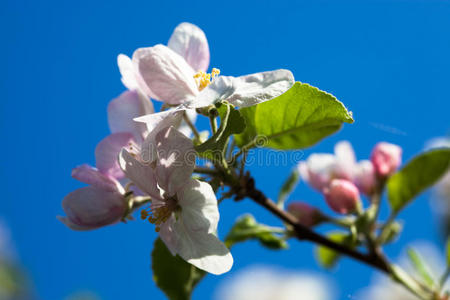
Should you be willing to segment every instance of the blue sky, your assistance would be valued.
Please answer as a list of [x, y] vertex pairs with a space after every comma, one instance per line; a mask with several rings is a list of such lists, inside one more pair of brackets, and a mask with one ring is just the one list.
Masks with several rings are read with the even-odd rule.
[[[211, 66], [220, 68], [224, 75], [239, 75], [280, 68], [291, 69], [298, 81], [307, 82], [335, 95], [354, 113], [355, 124], [344, 126], [342, 131], [304, 153], [331, 152], [335, 142], [344, 139], [352, 141], [360, 159], [368, 157], [374, 144], [382, 139], [403, 146], [405, 161], [420, 151], [428, 138], [445, 134], [449, 128], [449, 97], [447, 93], [450, 65], [450, 3], [446, 1], [194, 1], [40, 1], [9, 0], [1, 2], [0, 19], [2, 69], [0, 83], [2, 93], [0, 127], [2, 160], [0, 169], [3, 191], [0, 214], [10, 225], [20, 257], [42, 299], [59, 299], [79, 289], [93, 290], [104, 299], [164, 299], [151, 280], [149, 257], [155, 235], [152, 227], [139, 221], [83, 233], [70, 231], [55, 219], [62, 211], [60, 203], [65, 194], [82, 185], [69, 177], [71, 168], [82, 163], [94, 163], [94, 145], [107, 134], [106, 104], [124, 90], [116, 64], [118, 53], [131, 54], [135, 48], [166, 42], [175, 26], [182, 21], [194, 22], [205, 31], [211, 46]], [[233, 248], [235, 263], [232, 273], [254, 263], [280, 265], [290, 269], [318, 270], [310, 244], [292, 241], [290, 251], [272, 252], [250, 242]], [[442, 245], [426, 193], [400, 215], [408, 224], [398, 244], [388, 247], [387, 253], [394, 258], [406, 244], [417, 239], [424, 239]], [[339, 286], [342, 300], [371, 282], [373, 271], [346, 258], [332, 274]], [[250, 210], [261, 221], [275, 226], [279, 222], [249, 201], [237, 203], [226, 200], [221, 207], [220, 235], [224, 236], [236, 217]], [[251, 167], [259, 185], [271, 198], [275, 196], [290, 166]], [[193, 299], [208, 299], [211, 291], [224, 277], [210, 276], [199, 285]], [[302, 183], [293, 194], [293, 199], [302, 199], [324, 207], [321, 197]]]

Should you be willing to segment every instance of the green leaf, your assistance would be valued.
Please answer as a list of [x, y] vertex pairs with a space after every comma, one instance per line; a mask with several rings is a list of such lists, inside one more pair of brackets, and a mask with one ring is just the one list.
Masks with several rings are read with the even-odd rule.
[[195, 147], [195, 149], [201, 157], [207, 158], [213, 160], [221, 159], [225, 150], [226, 145], [229, 138], [231, 134], [237, 134], [243, 132], [246, 126], [245, 121], [240, 112], [234, 108], [234, 106], [226, 102], [218, 103], [218, 110], [220, 118], [220, 125], [216, 133], [209, 139], [205, 142]]
[[229, 248], [235, 244], [241, 242], [252, 239], [256, 239], [264, 246], [271, 249], [286, 249], [288, 246], [285, 240], [274, 233], [280, 233], [284, 231], [283, 229], [271, 227], [263, 224], [257, 223], [253, 216], [249, 214], [246, 214], [238, 219], [228, 234], [225, 240], [225, 245]]
[[197, 268], [194, 266], [188, 263], [178, 256], [173, 256], [162, 241], [160, 238], [156, 239], [152, 253], [152, 259], [153, 279], [158, 287], [166, 294], [169, 299], [174, 300], [186, 300], [191, 298], [191, 293], [198, 282], [205, 276], [206, 272]]
[[243, 133], [235, 136], [238, 145], [241, 147], [253, 141], [259, 136], [264, 136], [267, 141], [266, 147], [284, 150], [305, 148], [313, 145], [325, 137], [339, 130], [343, 122], [352, 123], [353, 121], [350, 111], [349, 113], [344, 105], [333, 96], [307, 84], [296, 82], [292, 88], [280, 96], [272, 100], [261, 103], [257, 105], [240, 109], [241, 114], [245, 118], [247, 127]]
[[292, 192], [297, 185], [300, 178], [299, 173], [297, 168], [294, 168], [289, 176], [283, 184], [280, 190], [277, 200], [277, 205], [282, 208], [284, 207], [284, 203], [288, 197]]
[[426, 264], [418, 253], [412, 248], [408, 248], [407, 251], [408, 256], [414, 268], [419, 276], [423, 279], [425, 284], [429, 287], [432, 288], [435, 284], [433, 277], [430, 275], [428, 266]]
[[450, 167], [450, 149], [438, 149], [436, 150], [431, 150], [416, 157], [398, 172], [389, 178], [387, 184], [388, 195], [389, 201], [394, 213], [398, 212], [414, 198], [427, 188], [434, 184]]
[[[324, 246], [317, 246], [316, 249], [316, 258], [320, 265], [325, 268], [330, 269], [334, 267], [340, 257], [339, 253]], [[327, 234], [327, 237], [334, 242], [346, 245], [350, 247], [354, 247], [355, 245], [352, 236], [347, 233], [341, 232], [332, 232]]]

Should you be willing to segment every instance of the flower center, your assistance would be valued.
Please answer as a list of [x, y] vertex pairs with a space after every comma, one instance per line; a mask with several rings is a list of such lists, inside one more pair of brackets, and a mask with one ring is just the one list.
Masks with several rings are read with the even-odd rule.
[[160, 226], [164, 223], [171, 217], [172, 213], [177, 211], [181, 207], [177, 204], [177, 200], [173, 197], [165, 199], [165, 201], [152, 202], [149, 208], [141, 210], [141, 220], [147, 220], [151, 223], [155, 225], [155, 231], [158, 232], [160, 231]]
[[203, 90], [206, 87], [214, 81], [214, 78], [220, 74], [220, 70], [216, 68], [213, 68], [211, 72], [212, 73], [206, 73], [202, 71], [197, 72], [194, 76], [194, 78], [197, 84], [199, 91]]

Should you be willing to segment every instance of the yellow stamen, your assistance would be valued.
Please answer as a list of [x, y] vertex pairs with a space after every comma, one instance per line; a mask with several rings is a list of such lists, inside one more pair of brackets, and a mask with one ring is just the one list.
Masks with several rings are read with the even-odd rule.
[[195, 79], [198, 86], [199, 91], [203, 90], [206, 87], [213, 82], [214, 78], [220, 74], [220, 70], [216, 68], [213, 68], [211, 72], [212, 73], [206, 73], [202, 71], [197, 72], [194, 76], [194, 80]]
[[150, 223], [155, 225], [155, 231], [158, 232], [160, 231], [160, 226], [168, 220], [172, 215], [172, 214], [177, 208], [176, 200], [168, 198], [165, 203], [156, 207], [152, 205], [148, 208], [141, 210], [141, 219], [146, 220]]

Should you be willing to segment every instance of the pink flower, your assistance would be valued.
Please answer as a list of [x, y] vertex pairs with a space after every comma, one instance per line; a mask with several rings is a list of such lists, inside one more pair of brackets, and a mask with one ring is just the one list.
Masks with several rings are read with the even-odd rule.
[[299, 223], [303, 225], [308, 227], [312, 227], [318, 224], [321, 220], [320, 212], [314, 207], [313, 207], [307, 203], [298, 201], [297, 201], [290, 203], [288, 206], [288, 211], [292, 214], [297, 218]]
[[70, 193], [63, 199], [62, 205], [67, 217], [58, 216], [57, 218], [71, 229], [76, 230], [89, 230], [94, 229], [115, 223], [121, 220], [127, 209], [126, 200], [124, 196], [125, 191], [118, 181], [112, 177], [104, 174], [97, 169], [87, 165], [82, 165], [72, 170], [72, 177], [90, 185], [86, 187], [78, 189]]
[[359, 203], [360, 199], [358, 188], [351, 182], [347, 180], [341, 179], [333, 179], [330, 184], [328, 188], [325, 189], [324, 194], [327, 204], [336, 212], [342, 214], [347, 214], [353, 212], [357, 207]]
[[380, 177], [384, 177], [392, 175], [397, 169], [401, 163], [402, 150], [399, 146], [392, 144], [384, 142], [379, 142], [375, 147], [373, 151], [371, 156], [371, 160], [374, 166], [376, 172]]

